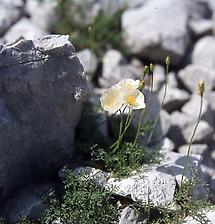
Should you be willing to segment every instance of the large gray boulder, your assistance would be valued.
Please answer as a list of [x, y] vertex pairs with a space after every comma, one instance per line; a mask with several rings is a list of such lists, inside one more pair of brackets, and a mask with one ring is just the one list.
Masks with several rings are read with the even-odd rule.
[[77, 57], [73, 46], [68, 39], [68, 36], [52, 35], [40, 39], [32, 40], [22, 40], [12, 45], [3, 47], [0, 52], [0, 148], [0, 198], [6, 197], [15, 189], [31, 181], [51, 174], [63, 165], [67, 159], [71, 157], [73, 150], [73, 143], [74, 129], [79, 119], [82, 104], [88, 94], [88, 88], [86, 79], [82, 66]]
[[152, 60], [163, 62], [167, 54], [171, 57], [172, 64], [179, 65], [191, 41], [191, 35], [188, 28], [188, 24], [192, 19], [203, 18], [208, 15], [208, 11], [207, 4], [199, 1], [181, 0], [156, 0], [152, 1], [148, 0], [143, 6], [136, 9], [130, 9], [124, 12], [122, 16], [122, 26], [124, 33], [124, 39], [131, 52], [138, 55], [149, 58]]

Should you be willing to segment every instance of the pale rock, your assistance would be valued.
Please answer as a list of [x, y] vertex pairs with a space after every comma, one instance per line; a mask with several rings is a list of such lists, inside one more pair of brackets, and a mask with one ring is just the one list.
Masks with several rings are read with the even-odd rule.
[[32, 21], [41, 28], [45, 30], [50, 30], [54, 24], [57, 20], [55, 8], [57, 2], [48, 0], [39, 1], [37, 0], [27, 0], [26, 3], [25, 9], [28, 14], [29, 14]]
[[98, 64], [98, 60], [95, 54], [89, 49], [84, 49], [84, 50], [77, 52], [77, 56], [82, 64], [84, 68], [86, 73], [89, 74], [93, 75], [97, 68]]
[[153, 78], [154, 76], [153, 85], [153, 90], [155, 91], [159, 91], [164, 83], [165, 81], [165, 70], [163, 66], [156, 64], [155, 66], [154, 64], [153, 73]]
[[186, 52], [187, 49], [191, 41], [191, 36], [187, 24], [192, 19], [204, 18], [208, 13], [209, 10], [206, 3], [198, 1], [176, 0], [155, 0], [153, 1], [147, 1], [143, 6], [136, 9], [130, 9], [125, 11], [122, 16], [122, 25], [124, 40], [130, 51], [130, 52], [155, 61], [164, 62], [166, 55], [170, 56], [173, 65], [179, 65]]
[[194, 20], [190, 22], [189, 26], [191, 29], [195, 37], [197, 38], [208, 35], [212, 35], [213, 34], [214, 26], [215, 28], [214, 21], [211, 19], [203, 19], [199, 20]]
[[[205, 214], [205, 223], [210, 224], [215, 224], [215, 210], [209, 210], [208, 208], [208, 211], [206, 207], [203, 211], [200, 212], [204, 214]], [[202, 222], [201, 220], [201, 222], [189, 216], [189, 217], [186, 218], [183, 224], [201, 224]]]
[[142, 205], [146, 204], [149, 200], [155, 206], [163, 206], [172, 207], [174, 203], [174, 195], [176, 184], [175, 179], [170, 175], [151, 169], [147, 170], [147, 167], [141, 171], [138, 171], [138, 173], [122, 179], [110, 178], [107, 183], [106, 187], [113, 190], [117, 195], [124, 197], [130, 198], [134, 201], [142, 204]]
[[[167, 86], [167, 91], [165, 99], [163, 108], [170, 113], [176, 110], [180, 109], [180, 107], [186, 103], [189, 99], [190, 97], [189, 93], [188, 93], [184, 90], [183, 90], [169, 86]], [[159, 98], [160, 102], [162, 102], [164, 94], [164, 89], [165, 87], [163, 86], [159, 93]]]
[[206, 67], [199, 65], [193, 64], [191, 64], [187, 66], [178, 73], [178, 76], [180, 80], [184, 85], [190, 92], [195, 94], [198, 93], [198, 84], [200, 80], [204, 80], [205, 82], [205, 92], [209, 92], [213, 89], [215, 82], [215, 71], [211, 69], [207, 69]]
[[39, 27], [35, 24], [30, 19], [26, 18], [22, 18], [16, 23], [7, 31], [3, 37], [4, 40], [9, 44], [19, 40], [19, 39], [24, 38], [28, 40], [29, 40], [42, 37], [48, 34], [49, 33]]
[[[204, 153], [208, 148], [207, 144], [192, 144], [190, 153], [193, 154], [203, 155]], [[178, 152], [184, 155], [187, 155], [189, 145], [188, 144], [186, 145], [180, 146], [178, 150]]]
[[161, 143], [161, 146], [159, 147], [162, 152], [169, 152], [174, 150], [175, 149], [175, 145], [174, 142], [170, 139], [166, 137], [166, 139], [165, 137]]
[[202, 38], [198, 41], [197, 41], [194, 47], [192, 55], [192, 63], [194, 64], [201, 65], [205, 67], [210, 69], [214, 69], [215, 67], [215, 37], [213, 36], [207, 36]]
[[11, 26], [13, 24], [21, 17], [23, 10], [24, 5], [24, 1], [20, 0], [0, 0], [0, 36], [2, 36]]
[[[191, 97], [190, 101], [189, 101], [182, 107], [181, 111], [191, 119], [189, 120], [194, 122], [197, 121], [198, 116], [200, 108], [200, 96], [196, 94]], [[207, 122], [212, 126], [214, 125], [214, 115], [212, 109], [211, 111], [210, 103], [206, 97], [203, 100], [203, 105], [201, 119]]]
[[142, 221], [139, 221], [139, 215], [135, 209], [129, 206], [126, 207], [121, 211], [119, 220], [119, 224], [143, 224], [146, 222]]
[[[202, 143], [200, 144], [209, 143], [211, 140], [212, 142], [214, 130], [206, 121], [202, 120], [199, 123], [198, 127], [195, 134], [193, 141], [193, 143]], [[181, 131], [187, 143], [191, 142], [190, 141], [190, 139], [193, 133], [194, 128], [196, 124], [196, 122], [191, 122], [193, 123], [189, 123], [185, 129]]]
[[102, 76], [99, 80], [99, 82], [102, 87], [109, 87], [115, 84], [123, 79], [128, 78], [136, 79], [141, 78], [141, 70], [131, 64], [128, 63], [119, 51], [111, 49], [107, 51], [103, 58], [103, 69]]
[[190, 119], [187, 115], [182, 113], [178, 111], [176, 111], [170, 114], [170, 116], [171, 125], [170, 129], [168, 133], [168, 137], [178, 146], [185, 144], [186, 142], [182, 134], [182, 131], [186, 126], [189, 121], [190, 123]]

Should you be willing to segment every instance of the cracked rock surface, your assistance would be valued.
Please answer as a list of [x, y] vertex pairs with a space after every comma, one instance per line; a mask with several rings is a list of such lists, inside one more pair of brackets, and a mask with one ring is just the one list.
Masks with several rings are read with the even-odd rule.
[[83, 71], [83, 67], [77, 57], [73, 46], [68, 39], [68, 36], [52, 35], [34, 40], [21, 40], [11, 45], [6, 45], [1, 48], [0, 53], [0, 131], [1, 135], [0, 140], [0, 198], [5, 198], [15, 189], [42, 176], [48, 176], [54, 172], [65, 163], [66, 159], [71, 158], [73, 150], [73, 143], [74, 129], [79, 119], [82, 104], [85, 100], [88, 94], [88, 85]]

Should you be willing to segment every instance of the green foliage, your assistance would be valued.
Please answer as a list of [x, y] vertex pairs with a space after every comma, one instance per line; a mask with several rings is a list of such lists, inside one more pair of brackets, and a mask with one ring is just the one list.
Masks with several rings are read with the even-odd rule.
[[[175, 211], [171, 210], [162, 207], [157, 209], [160, 211], [156, 218], [152, 219], [151, 213], [149, 216], [150, 218], [147, 223], [158, 224], [180, 224], [184, 223], [185, 218], [189, 216], [203, 224], [207, 224], [209, 220], [207, 218], [204, 212], [206, 209], [211, 207], [211, 203], [205, 199], [206, 200], [195, 199], [192, 195], [192, 189], [197, 186], [199, 186], [200, 182], [196, 174], [194, 174], [191, 179], [188, 180], [183, 182], [183, 184], [178, 190], [175, 195], [175, 202], [178, 207], [179, 208]], [[150, 214], [150, 212], [152, 211], [148, 210]]]
[[48, 224], [55, 220], [59, 219], [65, 224], [99, 224], [114, 223], [117, 219], [117, 210], [114, 204], [114, 200], [111, 193], [98, 186], [93, 180], [86, 176], [82, 175], [75, 175], [70, 171], [66, 171], [65, 190], [65, 194], [61, 202], [55, 198], [53, 192], [49, 195], [49, 199], [50, 207], [45, 213], [43, 219], [41, 223]]
[[133, 143], [123, 143], [120, 148], [116, 153], [109, 149], [104, 149], [97, 147], [96, 146], [93, 150], [92, 156], [93, 160], [102, 163], [105, 169], [109, 171], [112, 171], [116, 176], [121, 177], [129, 175], [133, 171], [138, 169], [143, 164], [150, 164], [159, 162], [161, 156], [159, 152], [145, 147], [137, 143], [133, 145]]
[[25, 217], [22, 217], [18, 222], [17, 224], [31, 224], [32, 222]]
[[[72, 0], [57, 0], [57, 6], [56, 11], [59, 18], [58, 22], [56, 24], [54, 29], [56, 33], [63, 34], [70, 34], [72, 42], [78, 51], [85, 48], [89, 48], [93, 50], [98, 56], [102, 56], [105, 51], [110, 47], [117, 49], [126, 54], [126, 49], [123, 44], [121, 32], [121, 17], [122, 11], [118, 11], [115, 15], [111, 16], [107, 16], [101, 13], [88, 25], [84, 25], [79, 22], [79, 18], [81, 18], [84, 16], [81, 8], [74, 7]], [[91, 27], [91, 30], [88, 28]]]

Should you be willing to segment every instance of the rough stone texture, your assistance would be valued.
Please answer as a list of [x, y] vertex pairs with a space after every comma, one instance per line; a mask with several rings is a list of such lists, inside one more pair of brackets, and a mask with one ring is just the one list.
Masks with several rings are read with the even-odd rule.
[[6, 32], [3, 38], [7, 43], [12, 43], [22, 38], [24, 38], [30, 40], [42, 37], [48, 34], [49, 33], [39, 27], [33, 22], [30, 19], [26, 18], [22, 18], [9, 29], [8, 32]]
[[[208, 221], [207, 219], [207, 224], [215, 224], [215, 210], [204, 210], [203, 213], [207, 217]], [[200, 222], [196, 220], [195, 220], [191, 217], [187, 217], [184, 223], [185, 224], [200, 224], [203, 222]]]
[[6, 201], [0, 208], [0, 216], [6, 218], [6, 220], [10, 223], [16, 223], [20, 218], [21, 217], [28, 217], [34, 220], [39, 219], [41, 218], [43, 213], [48, 207], [48, 206], [44, 201], [43, 196], [49, 191], [54, 189], [54, 185], [55, 184], [46, 182], [47, 183], [43, 183], [31, 185], [26, 187], [19, 191], [11, 198]]
[[215, 37], [213, 36], [207, 36], [202, 38], [195, 44], [194, 49], [192, 55], [192, 63], [199, 65], [205, 66], [205, 67], [213, 69], [215, 68]]
[[24, 5], [24, 1], [20, 0], [0, 0], [0, 36], [4, 34], [4, 32], [5, 32], [9, 29], [11, 25], [19, 19], [22, 13]]
[[[196, 122], [197, 120], [200, 107], [200, 96], [196, 94], [191, 97], [190, 101], [189, 101], [183, 106], [181, 111], [186, 115], [189, 116], [190, 120], [191, 121]], [[201, 119], [207, 122], [212, 126], [214, 125], [214, 117], [213, 112], [211, 109], [209, 101], [205, 97], [203, 101], [203, 103], [202, 114]]]
[[107, 187], [111, 189], [117, 194], [121, 196], [130, 198], [134, 201], [138, 202], [144, 205], [149, 201], [155, 206], [159, 206], [157, 205], [171, 207], [173, 206], [173, 201], [176, 184], [175, 179], [170, 175], [151, 169], [147, 170], [147, 169], [137, 172], [139, 173], [126, 178], [119, 180], [111, 177], [108, 181]]
[[188, 29], [188, 21], [191, 19], [195, 19], [205, 17], [209, 11], [205, 3], [198, 1], [176, 0], [155, 0], [153, 1], [147, 1], [142, 7], [125, 11], [122, 16], [122, 26], [124, 33], [124, 39], [131, 52], [141, 56], [150, 58], [152, 60], [163, 62], [166, 56], [169, 55], [173, 65], [179, 65], [181, 60], [185, 54], [186, 50], [190, 43], [190, 33]]
[[179, 145], [185, 144], [186, 142], [182, 134], [182, 131], [187, 125], [190, 121], [190, 118], [185, 114], [181, 113], [177, 111], [176, 111], [172, 113], [171, 113], [170, 117], [171, 125], [170, 129], [168, 133], [168, 137], [178, 146]]
[[[200, 143], [204, 144], [205, 143], [209, 143], [211, 140], [212, 142], [214, 130], [212, 126], [211, 126], [205, 121], [201, 120], [199, 123], [198, 128], [197, 128], [193, 142], [194, 143]], [[196, 122], [192, 122], [194, 123], [189, 123], [186, 128], [182, 130], [182, 133], [187, 143], [189, 143], [191, 136], [193, 132], [194, 128], [196, 124]]]
[[103, 58], [103, 69], [102, 76], [99, 80], [100, 85], [103, 87], [109, 87], [126, 78], [130, 78], [137, 79], [141, 77], [142, 70], [140, 70], [136, 67], [132, 65], [127, 63], [125, 59], [119, 51], [110, 49], [112, 50], [107, 51]]
[[[191, 152], [189, 153], [194, 154], [203, 155], [204, 153], [208, 148], [207, 144], [192, 144], [191, 148]], [[179, 146], [178, 152], [184, 155], [187, 155], [189, 145], [187, 144], [188, 145], [184, 145], [180, 147]]]
[[89, 49], [85, 49], [83, 50], [78, 52], [77, 55], [84, 68], [86, 73], [93, 74], [96, 70], [98, 65], [98, 61], [96, 55]]
[[52, 35], [39, 39], [33, 41], [29, 40], [22, 40], [10, 46], [4, 46], [0, 52], [0, 70], [1, 74], [0, 79], [0, 130], [1, 134], [0, 141], [0, 198], [7, 197], [14, 189], [40, 177], [47, 176], [54, 172], [64, 164], [66, 160], [71, 157], [73, 149], [73, 143], [74, 129], [79, 119], [82, 104], [88, 94], [88, 88], [85, 76], [83, 72], [83, 68], [75, 54], [74, 49], [67, 36]]
[[124, 208], [121, 212], [118, 224], [145, 224], [148, 222], [144, 221], [146, 222], [142, 221], [139, 221], [139, 214], [137, 214], [137, 211], [133, 208], [128, 206]]
[[194, 36], [197, 38], [208, 35], [212, 35], [213, 33], [214, 25], [214, 21], [210, 19], [201, 19], [203, 20], [198, 20], [194, 21], [196, 20], [190, 22], [189, 26], [192, 31]]
[[196, 65], [195, 64], [193, 65], [191, 64], [187, 66], [178, 73], [178, 76], [180, 80], [189, 91], [195, 94], [196, 93], [198, 93], [198, 84], [200, 80], [204, 80], [205, 82], [205, 90], [206, 92], [210, 92], [213, 88], [215, 83], [215, 71], [210, 69], [208, 69], [202, 66]]
[[187, 157], [178, 153], [174, 152], [169, 152], [165, 154], [164, 153], [164, 158], [156, 169], [157, 170], [161, 172], [166, 173], [175, 177], [178, 184], [180, 185], [181, 183], [181, 178], [184, 167], [184, 166], [187, 159], [188, 165], [186, 170], [185, 168], [184, 175], [184, 179], [192, 177], [191, 168], [195, 169], [197, 172], [201, 172], [201, 167], [202, 157], [198, 155], [194, 155]]
[[41, 1], [35, 0], [27, 0], [25, 8], [26, 12], [30, 15], [32, 21], [40, 27], [45, 30], [47, 30], [49, 31], [50, 29], [56, 21], [57, 20], [55, 11], [56, 3], [55, 1], [45, 0]]
[[[170, 113], [178, 109], [180, 109], [181, 106], [188, 101], [190, 97], [188, 93], [184, 90], [183, 90], [173, 87], [168, 86], [167, 88], [167, 92], [166, 97], [164, 103], [164, 109]], [[163, 98], [164, 92], [164, 86], [163, 86], [159, 93], [159, 99], [161, 103]]]

